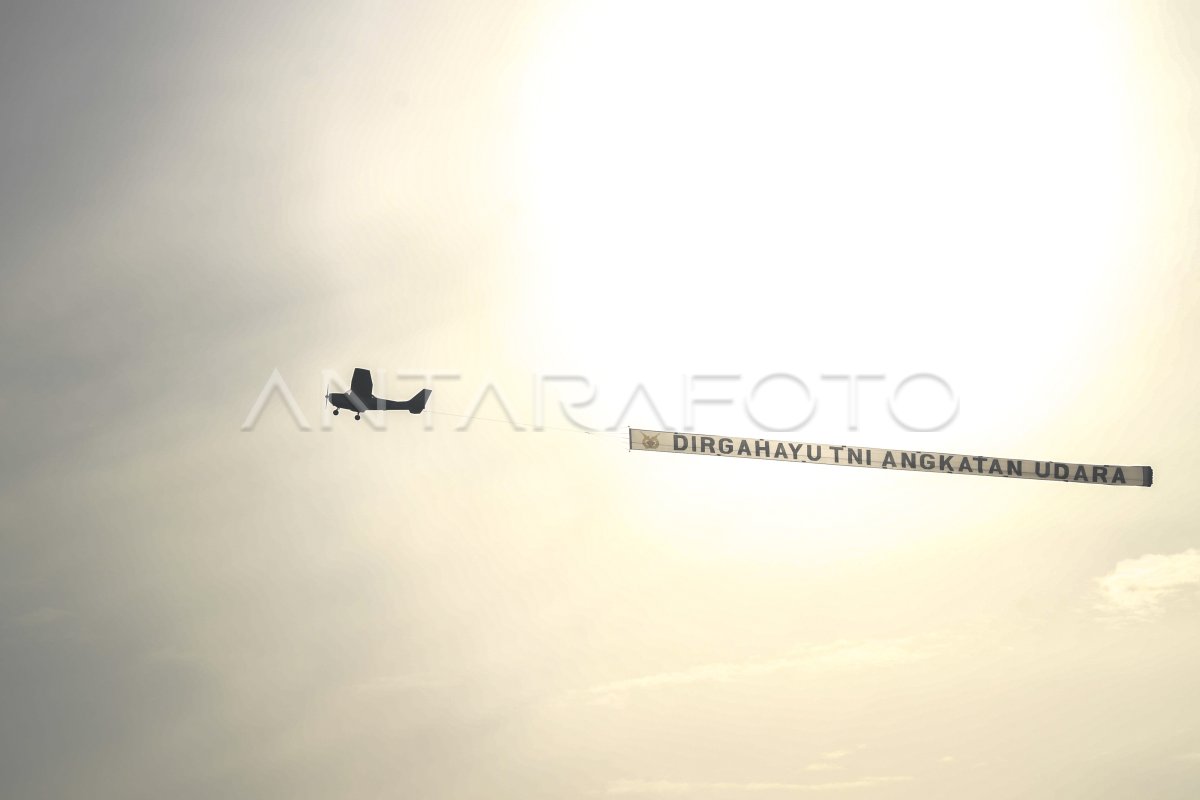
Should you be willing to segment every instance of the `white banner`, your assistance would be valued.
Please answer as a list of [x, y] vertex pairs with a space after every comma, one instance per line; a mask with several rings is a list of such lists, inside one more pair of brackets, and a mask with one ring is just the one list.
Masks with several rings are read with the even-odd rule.
[[924, 472], [935, 472], [1124, 486], [1150, 486], [1154, 477], [1150, 466], [1098, 465], [1051, 461], [1037, 461], [916, 451], [805, 443], [800, 442], [635, 429], [629, 428], [629, 446], [631, 450], [693, 454]]

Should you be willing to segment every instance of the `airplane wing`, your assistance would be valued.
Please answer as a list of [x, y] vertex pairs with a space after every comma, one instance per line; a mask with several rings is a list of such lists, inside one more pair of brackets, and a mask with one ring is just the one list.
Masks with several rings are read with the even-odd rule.
[[371, 375], [368, 369], [356, 368], [353, 374], [351, 384], [351, 392], [359, 398], [364, 400], [371, 397], [373, 387]]

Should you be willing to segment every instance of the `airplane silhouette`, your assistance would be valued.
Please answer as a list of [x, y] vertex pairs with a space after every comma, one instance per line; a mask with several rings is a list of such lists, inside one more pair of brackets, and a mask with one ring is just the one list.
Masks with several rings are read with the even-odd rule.
[[407, 410], [412, 414], [419, 414], [424, 410], [432, 390], [423, 389], [406, 401], [398, 401], [376, 398], [372, 392], [373, 383], [369, 370], [356, 367], [353, 374], [350, 391], [345, 393], [326, 393], [326, 400], [334, 407], [333, 414], [337, 415], [340, 409], [355, 411], [355, 420], [360, 419], [361, 412], [371, 410]]

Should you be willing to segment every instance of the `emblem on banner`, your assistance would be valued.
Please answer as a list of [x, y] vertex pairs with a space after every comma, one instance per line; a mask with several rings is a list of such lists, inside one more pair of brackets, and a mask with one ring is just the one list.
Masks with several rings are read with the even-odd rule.
[[653, 450], [658, 448], [659, 446], [658, 438], [659, 434], [655, 434], [654, 436], [650, 436], [643, 432], [642, 437], [642, 444], [645, 449]]

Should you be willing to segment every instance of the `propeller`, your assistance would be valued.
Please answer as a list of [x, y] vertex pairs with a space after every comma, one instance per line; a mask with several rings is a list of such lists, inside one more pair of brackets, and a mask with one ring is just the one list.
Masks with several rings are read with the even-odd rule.
[[[325, 399], [327, 406], [333, 406], [332, 402], [330, 398], [329, 386], [327, 382], [325, 389]], [[334, 405], [332, 414], [337, 415], [338, 413], [338, 408]]]

